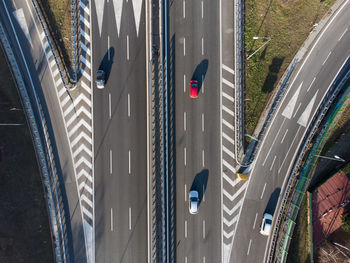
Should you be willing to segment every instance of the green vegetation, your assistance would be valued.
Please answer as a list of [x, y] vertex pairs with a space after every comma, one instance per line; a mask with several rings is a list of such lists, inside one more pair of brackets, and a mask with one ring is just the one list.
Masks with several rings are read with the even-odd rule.
[[22, 109], [20, 100], [2, 49], [0, 49], [0, 124], [24, 124], [20, 126], [0, 126], [0, 208], [0, 262], [4, 263], [21, 262], [31, 263], [44, 262], [54, 262], [52, 251], [50, 231], [43, 188], [34, 150], [30, 131], [26, 125], [26, 119]]
[[268, 44], [253, 56], [246, 63], [246, 82], [245, 95], [246, 99], [245, 110], [246, 117], [245, 122], [247, 133], [252, 134], [273, 90], [294, 56], [308, 36], [314, 24], [318, 22], [331, 7], [335, 0], [327, 0], [323, 1], [317, 0], [247, 0], [246, 5], [245, 48], [247, 57], [260, 47], [266, 40], [261, 39], [253, 40], [253, 36], [266, 37], [272, 38]]
[[72, 26], [71, 24], [72, 20], [71, 7], [72, 3], [68, 0], [39, 0], [38, 3], [41, 9], [48, 27], [50, 31], [52, 38], [55, 43], [58, 50], [57, 50], [61, 60], [64, 64], [66, 68], [70, 68], [72, 64], [73, 59], [72, 38]]
[[350, 233], [350, 215], [349, 213], [346, 213], [342, 214], [341, 218], [342, 222], [342, 226], [341, 227], [345, 232]]
[[287, 263], [305, 263], [310, 261], [309, 256], [310, 258], [309, 230], [308, 232], [308, 211], [307, 194], [305, 194], [296, 221], [296, 225], [293, 234], [288, 253]]

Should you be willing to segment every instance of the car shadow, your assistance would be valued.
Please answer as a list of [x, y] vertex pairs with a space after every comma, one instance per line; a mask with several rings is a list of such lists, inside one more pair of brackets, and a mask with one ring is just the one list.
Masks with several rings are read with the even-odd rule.
[[271, 195], [268, 202], [264, 213], [268, 213], [272, 215], [273, 216], [277, 205], [281, 190], [280, 188], [276, 188], [272, 194]]
[[107, 84], [110, 74], [112, 66], [114, 62], [114, 60], [113, 62], [115, 52], [114, 47], [110, 47], [108, 51], [105, 54], [98, 68], [98, 70], [103, 70], [105, 73], [105, 84]]
[[193, 74], [191, 80], [197, 80], [198, 82], [198, 93], [201, 89], [208, 69], [209, 62], [208, 64], [208, 59], [205, 59], [201, 61], [199, 65], [198, 64]]
[[201, 172], [197, 173], [191, 186], [190, 191], [194, 190], [198, 191], [199, 197], [199, 204], [198, 204], [199, 206], [201, 202], [205, 193], [207, 186], [208, 178], [209, 174], [209, 170], [207, 169], [203, 169]]

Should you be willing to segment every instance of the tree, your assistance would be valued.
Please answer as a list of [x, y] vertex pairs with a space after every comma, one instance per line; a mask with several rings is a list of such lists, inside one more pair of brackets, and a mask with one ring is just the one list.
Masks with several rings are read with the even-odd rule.
[[342, 226], [341, 226], [344, 231], [350, 233], [350, 214], [348, 213], [344, 213], [341, 217], [342, 222]]

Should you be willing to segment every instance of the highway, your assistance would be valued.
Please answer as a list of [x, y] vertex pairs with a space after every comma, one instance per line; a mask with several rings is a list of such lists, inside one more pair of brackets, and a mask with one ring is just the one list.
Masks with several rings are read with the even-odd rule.
[[94, 169], [95, 187], [95, 252], [96, 262], [147, 262], [147, 206], [146, 123], [146, 73], [145, 16], [144, 1], [127, 1], [123, 4], [119, 1], [100, 2], [94, 1], [93, 5], [97, 9], [92, 14], [92, 43], [93, 51], [92, 55], [93, 67], [92, 73], [94, 76], [98, 69], [103, 69], [106, 73], [106, 87], [101, 90], [97, 89], [94, 82], [93, 98], [94, 124], [94, 149], [95, 165]]
[[233, 244], [233, 248], [231, 254], [232, 262], [263, 262], [266, 258], [266, 249], [271, 237], [267, 238], [259, 234], [259, 230], [264, 211], [278, 216], [274, 213], [278, 197], [283, 193], [284, 187], [302, 140], [309, 124], [324, 95], [346, 59], [350, 54], [350, 23], [349, 19], [350, 13], [350, 4], [349, 1], [344, 5], [311, 45], [309, 51], [298, 65], [291, 76], [289, 89], [274, 116], [257, 155], [251, 175]]
[[[176, 128], [176, 240], [176, 262], [216, 262], [221, 256], [221, 203], [220, 190], [221, 186], [220, 171], [220, 80], [219, 1], [173, 1], [170, 7], [170, 35], [169, 52], [175, 68], [169, 88], [175, 92]], [[193, 189], [198, 190], [200, 198], [199, 213], [195, 215], [189, 213], [188, 193]], [[198, 99], [189, 99], [189, 82], [192, 78], [198, 80], [200, 88]]]

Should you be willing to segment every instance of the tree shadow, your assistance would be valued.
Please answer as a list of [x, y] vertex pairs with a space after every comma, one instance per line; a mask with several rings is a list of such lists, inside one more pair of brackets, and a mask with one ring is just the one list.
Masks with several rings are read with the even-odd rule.
[[115, 52], [114, 47], [110, 47], [108, 51], [105, 54], [98, 68], [98, 70], [103, 70], [105, 73], [105, 85], [107, 84], [110, 74], [112, 66], [114, 62], [114, 60], [113, 62]]
[[197, 173], [191, 186], [190, 191], [194, 190], [198, 191], [199, 197], [199, 204], [200, 204], [202, 200], [207, 187], [208, 178], [209, 174], [209, 170], [207, 169], [203, 169], [201, 172]]
[[198, 82], [198, 92], [200, 91], [206, 75], [208, 68], [208, 59], [205, 59], [201, 61], [199, 65], [198, 64], [193, 74], [191, 80], [197, 80]]
[[273, 90], [274, 86], [277, 81], [278, 77], [278, 73], [279, 73], [285, 57], [274, 57], [269, 67], [269, 72], [262, 87], [262, 91], [265, 93], [269, 93]]

